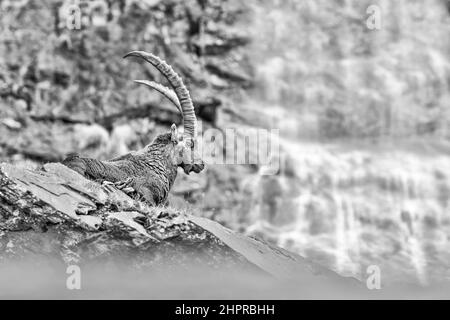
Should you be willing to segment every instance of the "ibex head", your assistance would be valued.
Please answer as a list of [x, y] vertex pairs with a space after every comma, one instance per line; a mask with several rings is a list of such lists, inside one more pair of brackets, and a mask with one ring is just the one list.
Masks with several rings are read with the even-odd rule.
[[141, 58], [153, 65], [159, 71], [166, 77], [173, 90], [158, 83], [146, 80], [136, 80], [134, 81], [156, 90], [161, 93], [175, 105], [182, 114], [183, 119], [184, 133], [179, 137], [177, 128], [175, 124], [172, 125], [170, 135], [170, 152], [173, 163], [183, 168], [184, 172], [188, 174], [193, 171], [197, 173], [201, 172], [204, 168], [204, 163], [200, 156], [196, 151], [197, 121], [192, 100], [188, 91], [181, 78], [172, 68], [172, 67], [163, 60], [153, 54], [142, 51], [132, 51], [124, 56], [124, 58], [132, 56]]
[[185, 142], [183, 136], [178, 135], [178, 131], [176, 125], [172, 123], [171, 130], [171, 141], [174, 147], [172, 155], [172, 159], [173, 163], [182, 168], [186, 174], [188, 174], [193, 171], [197, 173], [201, 172], [204, 168], [204, 164], [201, 158], [194, 148], [189, 147]]

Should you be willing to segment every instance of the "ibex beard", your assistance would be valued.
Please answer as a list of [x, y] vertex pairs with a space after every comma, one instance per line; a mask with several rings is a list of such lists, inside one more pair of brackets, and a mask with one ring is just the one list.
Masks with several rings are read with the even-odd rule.
[[141, 51], [133, 51], [124, 56], [124, 58], [131, 56], [141, 58], [150, 63], [166, 77], [173, 90], [152, 81], [140, 80], [135, 81], [160, 92], [176, 106], [183, 116], [184, 134], [179, 136], [175, 123], [171, 127], [170, 132], [158, 135], [150, 144], [140, 150], [129, 153], [107, 161], [81, 157], [76, 154], [69, 155], [62, 163], [87, 178], [103, 183], [112, 183], [127, 193], [136, 195], [152, 205], [159, 205], [165, 203], [177, 175], [177, 168], [181, 167], [187, 175], [191, 172], [200, 173], [206, 166], [196, 150], [197, 124], [193, 103], [188, 90], [179, 76], [166, 62], [153, 54]]

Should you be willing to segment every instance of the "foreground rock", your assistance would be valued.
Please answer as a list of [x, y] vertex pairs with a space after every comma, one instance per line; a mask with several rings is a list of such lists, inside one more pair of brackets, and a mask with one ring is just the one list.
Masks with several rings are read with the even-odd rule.
[[344, 283], [357, 288], [356, 280], [343, 278], [296, 255], [252, 238], [237, 234], [215, 222], [166, 207], [151, 207], [130, 198], [122, 192], [110, 186], [103, 186], [85, 179], [76, 173], [59, 164], [46, 164], [40, 172], [5, 164], [1, 164], [0, 172], [0, 265], [12, 262], [55, 260], [68, 264], [110, 263], [116, 261], [124, 261], [127, 269], [170, 273], [172, 269], [188, 273], [196, 267], [212, 271], [229, 273], [238, 270], [265, 277], [269, 276], [280, 279], [317, 279], [320, 283], [330, 281]]

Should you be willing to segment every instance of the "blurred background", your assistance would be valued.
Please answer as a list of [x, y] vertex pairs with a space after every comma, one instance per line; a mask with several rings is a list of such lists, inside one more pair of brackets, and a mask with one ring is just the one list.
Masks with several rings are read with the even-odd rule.
[[123, 54], [133, 50], [149, 51], [165, 59], [182, 76], [190, 91], [203, 129], [255, 128], [280, 129], [281, 168], [276, 175], [264, 175], [258, 165], [210, 165], [199, 175], [179, 175], [170, 198], [170, 205], [213, 219], [234, 230], [258, 237], [309, 258], [341, 274], [366, 279], [367, 266], [380, 266], [382, 283], [410, 282], [424, 284], [450, 279], [450, 110], [450, 2], [446, 0], [401, 0], [395, 1], [327, 0], [247, 0], [119, 0], [73, 1], [1, 0], [0, 9], [0, 160], [35, 168], [46, 162], [59, 161], [69, 152], [106, 159], [143, 147], [157, 134], [168, 130], [171, 123], [181, 124], [181, 117], [173, 106], [157, 93], [136, 85], [132, 79], [151, 79], [164, 83], [157, 71], [146, 65], [122, 59]]

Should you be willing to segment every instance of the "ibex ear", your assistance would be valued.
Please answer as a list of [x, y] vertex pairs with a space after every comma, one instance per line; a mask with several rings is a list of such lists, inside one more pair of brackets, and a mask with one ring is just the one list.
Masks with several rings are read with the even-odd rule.
[[176, 125], [174, 124], [172, 124], [171, 129], [171, 140], [173, 143], [177, 143], [178, 141], [178, 130]]

